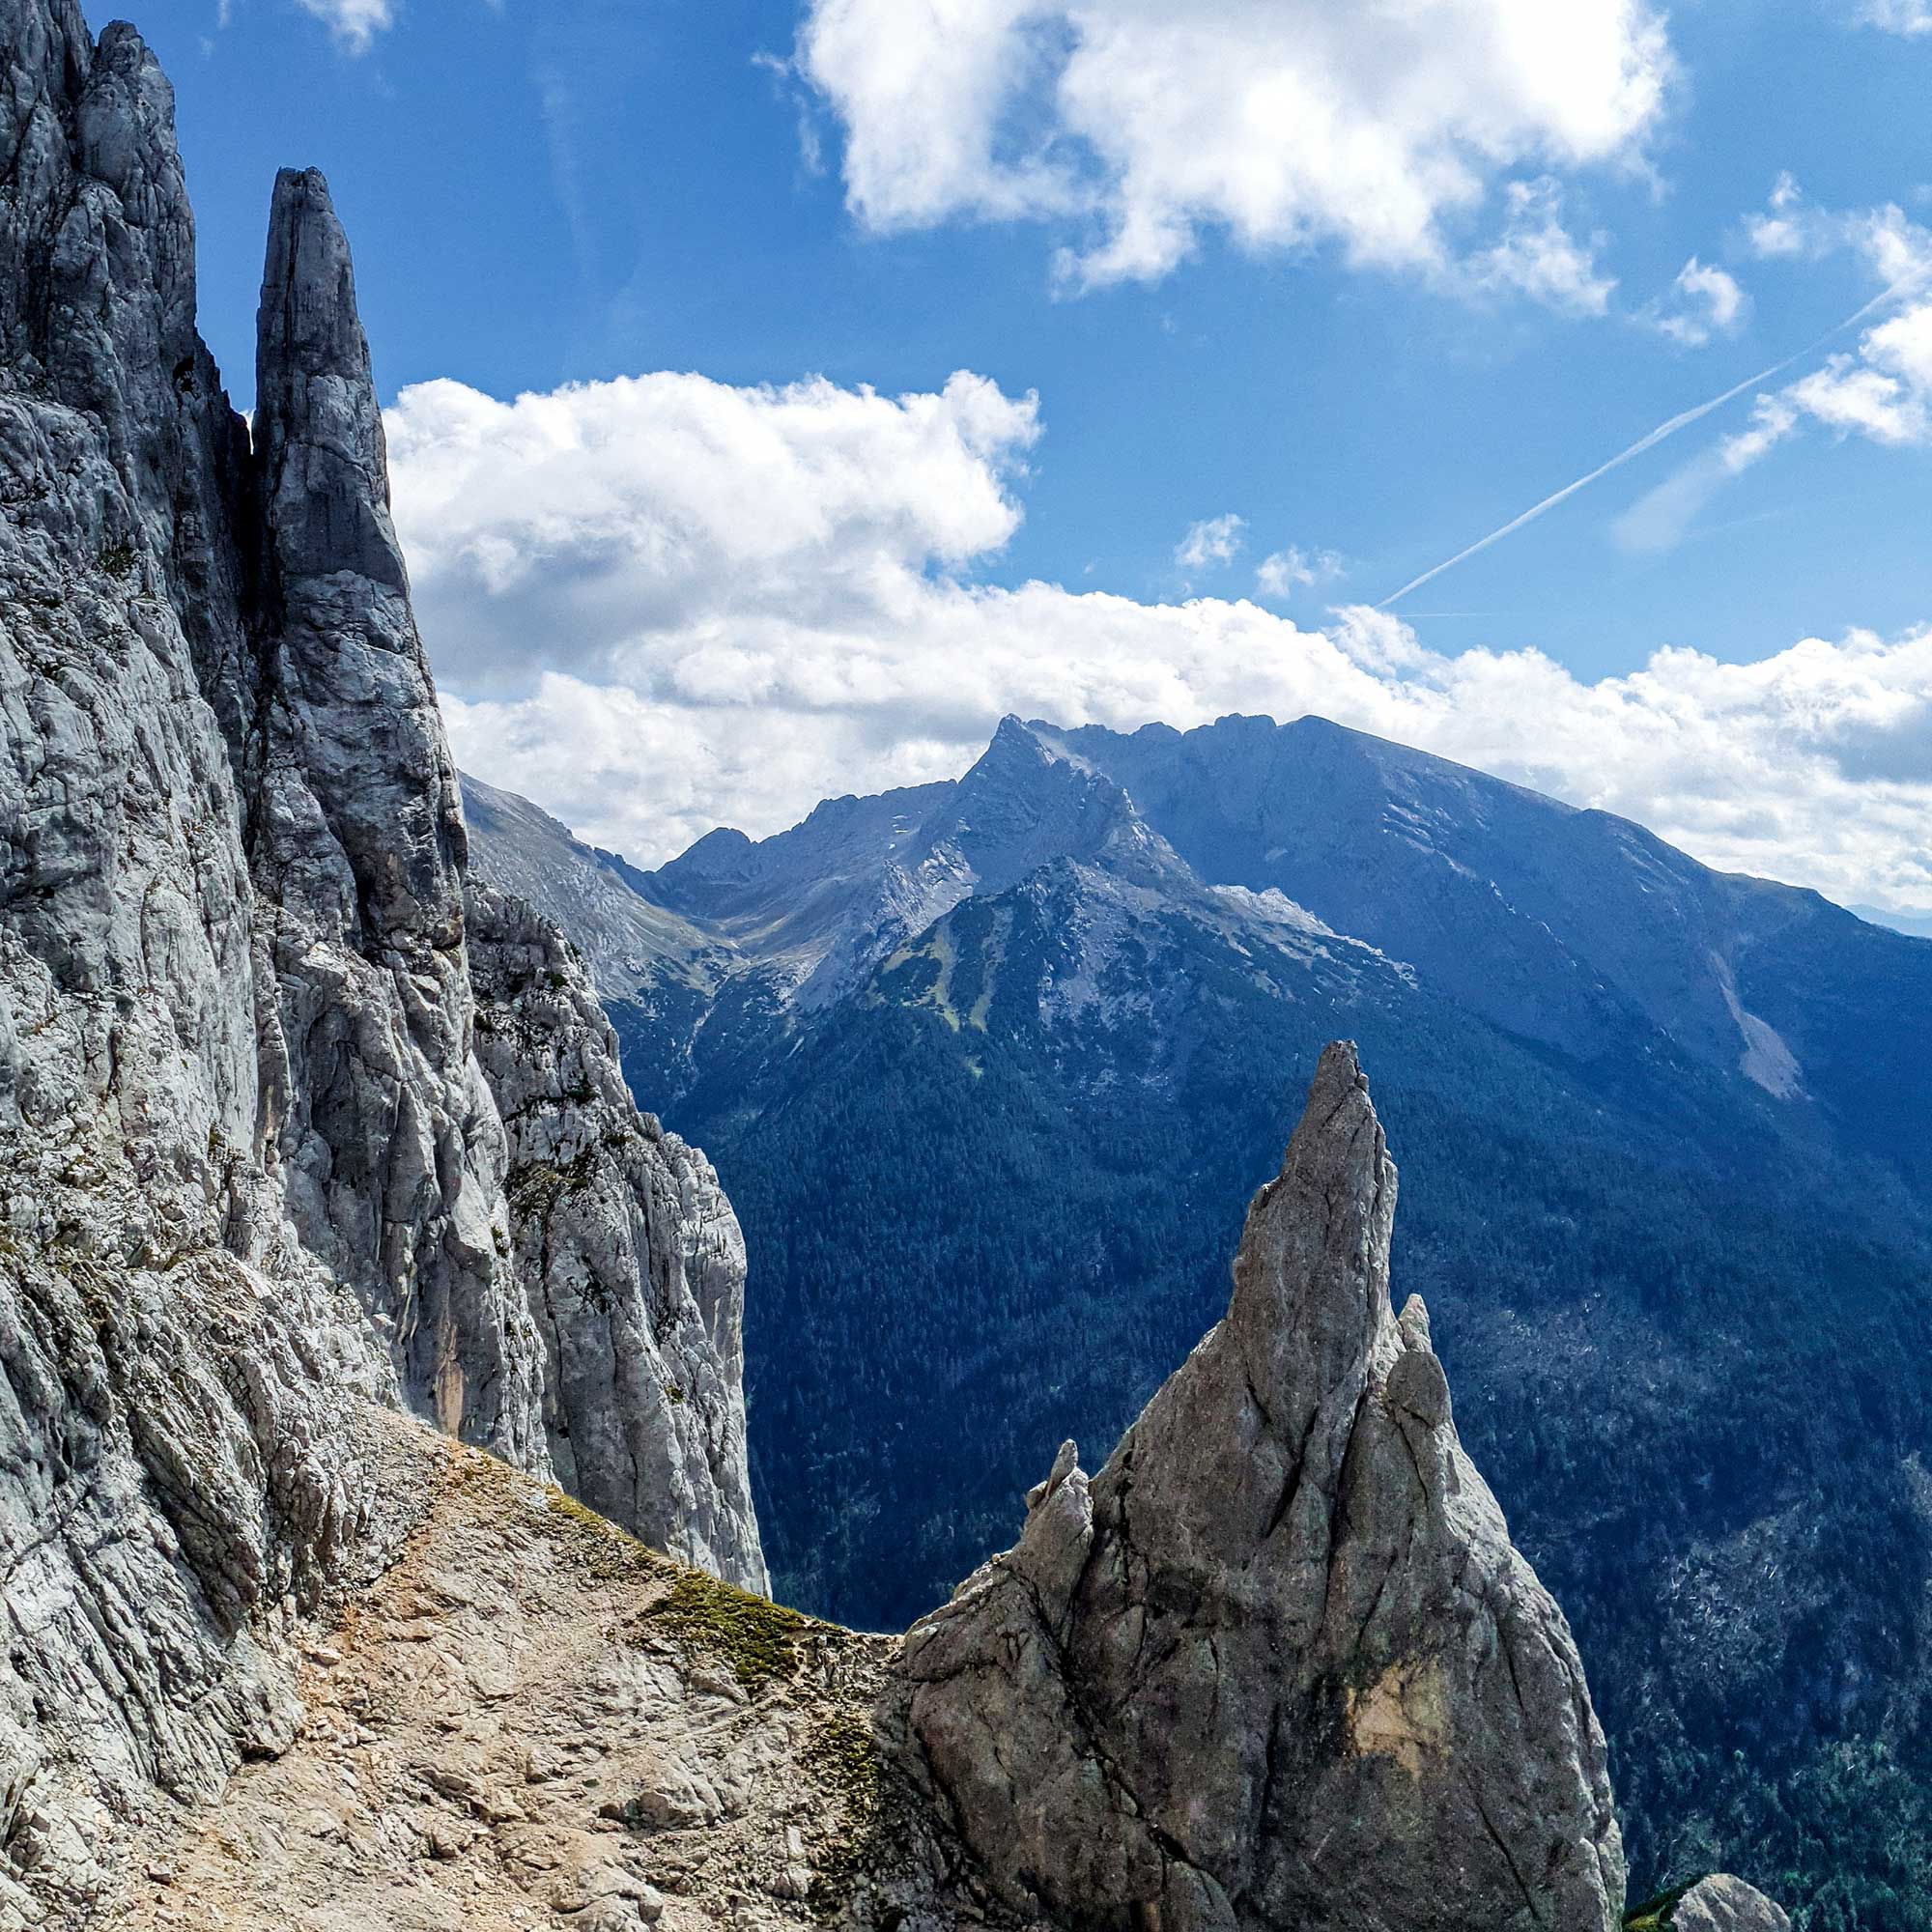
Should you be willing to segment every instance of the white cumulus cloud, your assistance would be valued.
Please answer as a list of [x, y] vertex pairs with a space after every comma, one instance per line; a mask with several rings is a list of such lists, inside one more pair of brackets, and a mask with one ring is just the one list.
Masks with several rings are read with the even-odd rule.
[[1256, 588], [1261, 595], [1276, 600], [1285, 600], [1300, 589], [1311, 589], [1343, 574], [1344, 559], [1333, 550], [1306, 550], [1294, 544], [1266, 555], [1256, 569]]
[[1510, 182], [1505, 189], [1506, 222], [1499, 241], [1471, 257], [1467, 271], [1474, 286], [1492, 291], [1513, 291], [1572, 316], [1605, 314], [1616, 280], [1601, 272], [1595, 257], [1606, 239], [1599, 234], [1580, 243], [1564, 223], [1561, 187], [1548, 176], [1534, 182]]
[[[598, 842], [657, 863], [721, 822], [766, 834], [797, 819], [821, 797], [957, 774], [1007, 712], [1130, 728], [1156, 719], [1188, 727], [1236, 709], [1291, 718], [1312, 711], [1490, 769], [1576, 802], [1629, 813], [1714, 864], [1794, 879], [1861, 902], [1932, 910], [1932, 631], [1797, 641], [1743, 666], [1669, 649], [1628, 675], [1586, 682], [1537, 651], [1440, 653], [1394, 616], [1357, 607], [1308, 629], [1245, 600], [1154, 604], [1036, 582], [1004, 588], [971, 581], [1018, 526], [1023, 462], [1040, 433], [1037, 403], [962, 373], [938, 392], [892, 398], [814, 381], [781, 388], [736, 388], [689, 375], [654, 375], [499, 402], [450, 382], [407, 390], [389, 416], [396, 512], [459, 759], [481, 777], [530, 795]], [[1283, 575], [1325, 570], [1321, 554], [1282, 551]]]
[[1705, 264], [1694, 254], [1678, 273], [1667, 296], [1651, 306], [1644, 318], [1662, 334], [1688, 349], [1705, 346], [1716, 338], [1736, 335], [1749, 315], [1749, 298], [1736, 278], [1720, 266]]
[[999, 550], [1018, 526], [1020, 512], [1009, 490], [1039, 430], [1036, 398], [1006, 396], [987, 379], [960, 372], [941, 391], [892, 398], [813, 379], [781, 387], [732, 387], [696, 375], [664, 373], [566, 387], [503, 403], [452, 381], [405, 388], [386, 419], [399, 515], [421, 593], [436, 615], [449, 673], [469, 692], [523, 677], [533, 654], [595, 673], [648, 659], [666, 638], [681, 640], [676, 681], [688, 693], [727, 672], [741, 649], [733, 627], [824, 628], [914, 598], [928, 568], [954, 570]]
[[[796, 47], [795, 68], [842, 123], [847, 202], [864, 224], [883, 232], [959, 219], [1043, 220], [1070, 239], [1059, 266], [1072, 287], [1159, 278], [1189, 254], [1205, 230], [1220, 230], [1250, 250], [1335, 242], [1355, 264], [1453, 273], [1457, 242], [1500, 178], [1563, 170], [1633, 163], [1663, 111], [1675, 70], [1662, 15], [1643, 0], [1571, 0], [1559, 9], [1514, 0], [1422, 0], [1370, 8], [1341, 0], [812, 0]], [[1542, 270], [1520, 240], [1498, 272], [1521, 266], [1532, 292], [1590, 309], [1595, 271], [1545, 249]]]

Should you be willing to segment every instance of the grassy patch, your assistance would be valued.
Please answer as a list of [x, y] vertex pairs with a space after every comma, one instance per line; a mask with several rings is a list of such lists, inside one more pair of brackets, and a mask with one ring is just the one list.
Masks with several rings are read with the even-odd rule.
[[680, 1573], [668, 1594], [645, 1612], [645, 1622], [694, 1648], [728, 1662], [744, 1690], [753, 1693], [768, 1683], [791, 1678], [798, 1665], [798, 1639], [815, 1625], [800, 1613], [692, 1571]]
[[1632, 1908], [1627, 1912], [1624, 1921], [1626, 1932], [1659, 1932], [1671, 1924], [1677, 1905], [1698, 1881], [1692, 1881], [1654, 1896]]
[[818, 1720], [801, 1752], [801, 1764], [843, 1811], [842, 1823], [830, 1846], [814, 1857], [814, 1876], [809, 1902], [817, 1918], [828, 1919], [838, 1918], [856, 1881], [875, 1866], [884, 1819], [882, 1765], [872, 1726], [863, 1716], [838, 1709]]

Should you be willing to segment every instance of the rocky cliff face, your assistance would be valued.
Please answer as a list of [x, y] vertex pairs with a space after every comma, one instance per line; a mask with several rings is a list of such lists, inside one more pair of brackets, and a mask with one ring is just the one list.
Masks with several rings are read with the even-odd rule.
[[[398, 1510], [374, 1532], [390, 1553], [334, 1631], [306, 1646], [302, 1736], [235, 1777], [217, 1805], [163, 1814], [145, 1833], [114, 1920], [137, 1928], [178, 1924], [185, 1899], [230, 1928], [378, 1923], [412, 1932], [560, 1925], [585, 1931], [980, 1926], [994, 1932], [1318, 1924], [1344, 1932], [1614, 1925], [1623, 1875], [1594, 1720], [1563, 1619], [1510, 1547], [1494, 1505], [1460, 1452], [1420, 1307], [1390, 1315], [1383, 1275], [1395, 1179], [1350, 1048], [1326, 1057], [1282, 1173], [1258, 1198], [1229, 1311], [1090, 1484], [1068, 1447], [1033, 1497], [1023, 1538], [904, 1639], [851, 1634], [677, 1570], [528, 1478], [374, 1409], [357, 1435]], [[1737, 1880], [1716, 1878], [1646, 1908], [1634, 1926], [1779, 1932], [1783, 1916]]]
[[[0, 1893], [30, 1873], [39, 1909], [86, 1910], [107, 1844], [153, 1790], [212, 1792], [242, 1753], [283, 1749], [298, 1727], [284, 1627], [347, 1581], [382, 1510], [346, 1421], [365, 1400], [399, 1404], [540, 1475], [568, 1432], [568, 1477], [645, 1535], [754, 1586], [763, 1576], [746, 1488], [738, 1376], [742, 1246], [701, 1161], [639, 1120], [601, 1042], [530, 1015], [527, 1069], [505, 1034], [477, 1055], [477, 977], [497, 1003], [505, 944], [539, 952], [563, 1006], [590, 998], [568, 950], [499, 904], [481, 911], [492, 965], [472, 964], [461, 810], [387, 512], [382, 434], [346, 246], [318, 174], [276, 183], [263, 297], [254, 442], [195, 333], [193, 238], [165, 80], [135, 32], [117, 24], [94, 42], [71, 0], [0, 0], [0, 1561], [10, 1637], [0, 1667]], [[525, 1217], [513, 1181], [561, 1065], [582, 1071], [582, 1134], [613, 1151], [564, 1213]], [[597, 1427], [568, 1427], [598, 1351], [650, 1341], [666, 1378], [606, 1374]]]
[[346, 242], [319, 173], [282, 173], [275, 185], [258, 327], [256, 457], [260, 480], [261, 590], [251, 641], [255, 688], [238, 700], [234, 744], [247, 813], [243, 827], [278, 1007], [263, 1099], [292, 1215], [305, 1242], [358, 1291], [391, 1346], [405, 1396], [445, 1429], [532, 1467], [543, 1459], [541, 1351], [510, 1252], [505, 1133], [470, 1050], [474, 1004], [469, 977], [462, 874], [466, 846], [456, 785], [389, 517], [384, 440]]
[[748, 1485], [742, 1391], [745, 1247], [737, 1221], [708, 1160], [634, 1108], [618, 1065], [615, 1037], [566, 942], [526, 903], [483, 886], [470, 887], [468, 928], [478, 1058], [509, 1139], [508, 1197], [517, 1266], [540, 1290], [535, 1318], [545, 1346], [543, 1423], [552, 1464], [566, 1489], [658, 1549], [761, 1592], [767, 1586]]
[[1106, 1913], [1179, 1931], [1307, 1923], [1455, 1932], [1482, 1923], [1611, 1929], [1621, 1921], [1625, 1870], [1600, 1733], [1566, 1621], [1511, 1544], [1499, 1509], [1458, 1443], [1447, 1388], [1419, 1298], [1395, 1317], [1387, 1290], [1396, 1176], [1351, 1046], [1327, 1049], [1281, 1172], [1251, 1206], [1227, 1316], [1158, 1393], [1091, 1482], [1067, 1443], [1030, 1503], [1024, 1535], [907, 1638], [911, 1728], [937, 1795], [1013, 1903], [1071, 1918]]

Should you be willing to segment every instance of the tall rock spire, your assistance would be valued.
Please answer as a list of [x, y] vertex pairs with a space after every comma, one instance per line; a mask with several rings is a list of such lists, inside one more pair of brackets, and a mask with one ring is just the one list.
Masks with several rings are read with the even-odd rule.
[[1461, 1932], [1481, 1923], [1608, 1932], [1620, 1918], [1625, 1872], [1600, 1733], [1566, 1620], [1510, 1543], [1501, 1513], [1457, 1440], [1446, 1383], [1419, 1299], [1395, 1317], [1387, 1293], [1396, 1175], [1351, 1045], [1327, 1048], [1279, 1176], [1254, 1198], [1237, 1259], [1230, 1312], [1161, 1389], [1091, 1482], [1068, 1444], [1031, 1502], [1022, 1538], [906, 1639], [915, 1761], [1014, 1905], [1088, 1921], [1123, 1914], [1165, 1932], [1318, 1923], [1361, 1932]]
[[441, 978], [461, 969], [448, 955], [460, 938], [463, 832], [453, 766], [438, 717], [432, 682], [409, 601], [407, 575], [390, 516], [385, 443], [347, 240], [321, 172], [284, 170], [275, 182], [258, 322], [255, 440], [261, 468], [268, 564], [268, 655], [286, 696], [293, 750], [339, 856], [318, 851], [297, 883], [314, 895], [314, 908], [371, 958], [391, 954]]
[[549, 1468], [541, 1418], [542, 1347], [508, 1252], [507, 1140], [471, 1049], [474, 1007], [465, 944], [462, 821], [454, 773], [390, 519], [383, 430], [348, 245], [321, 173], [283, 170], [274, 185], [258, 324], [255, 442], [260, 484], [261, 599], [254, 614], [259, 696], [241, 752], [249, 857], [279, 1009], [265, 1037], [266, 1151], [281, 1165], [290, 1209], [307, 1244], [359, 1290], [393, 1350], [405, 1397], [443, 1427], [528, 1467]]

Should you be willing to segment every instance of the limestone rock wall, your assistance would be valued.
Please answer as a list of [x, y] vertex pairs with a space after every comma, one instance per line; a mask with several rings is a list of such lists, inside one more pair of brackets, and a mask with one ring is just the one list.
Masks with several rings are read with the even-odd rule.
[[237, 750], [249, 809], [244, 829], [279, 1009], [280, 1055], [270, 1102], [290, 1210], [307, 1244], [359, 1290], [391, 1348], [407, 1399], [444, 1429], [533, 1468], [543, 1466], [541, 1350], [511, 1256], [504, 1134], [471, 1052], [472, 1013], [463, 906], [464, 836], [455, 780], [390, 519], [383, 434], [346, 240], [320, 174], [284, 172], [275, 183], [258, 327], [256, 453], [261, 478], [262, 599], [255, 616], [257, 678]]
[[479, 1058], [510, 1140], [509, 1192], [518, 1264], [539, 1288], [535, 1316], [546, 1352], [544, 1420], [551, 1460], [564, 1487], [656, 1548], [761, 1593], [767, 1584], [749, 1491], [742, 1395], [745, 1240], [708, 1160], [636, 1109], [619, 1068], [616, 1039], [575, 952], [530, 906], [501, 892], [471, 884], [469, 927]]
[[[381, 425], [346, 246], [320, 175], [285, 174], [275, 185], [261, 315], [256, 438], [230, 405], [195, 327], [194, 238], [165, 77], [131, 27], [91, 37], [73, 0], [0, 0], [0, 1919], [85, 1917], [113, 1842], [156, 1792], [212, 1793], [242, 1752], [278, 1750], [293, 1734], [289, 1621], [352, 1577], [361, 1538], [383, 1507], [345, 1420], [369, 1399], [405, 1406], [540, 1475], [550, 1471], [549, 1376], [647, 1333], [692, 1402], [667, 1424], [662, 1381], [607, 1362], [607, 1436], [575, 1440], [572, 1479], [612, 1488], [599, 1450], [623, 1457], [629, 1522], [738, 1581], [763, 1580], [744, 1478], [738, 1335], [743, 1252], [698, 1157], [651, 1135], [617, 1085], [600, 1104], [639, 1208], [629, 1221], [577, 1214], [567, 1253], [523, 1229], [509, 1183], [513, 1143], [477, 1056], [461, 808], [388, 514]], [[570, 1295], [588, 1273], [618, 1302], [670, 1312], [625, 1326]]]

